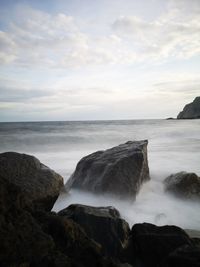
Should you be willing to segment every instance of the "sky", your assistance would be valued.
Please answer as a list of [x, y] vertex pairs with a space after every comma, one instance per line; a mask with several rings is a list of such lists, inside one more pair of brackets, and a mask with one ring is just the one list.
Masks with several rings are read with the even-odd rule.
[[192, 102], [195, 97], [200, 95], [200, 0], [52, 0], [0, 0], [0, 121], [88, 120], [121, 119], [147, 119], [175, 117], [185, 104]]

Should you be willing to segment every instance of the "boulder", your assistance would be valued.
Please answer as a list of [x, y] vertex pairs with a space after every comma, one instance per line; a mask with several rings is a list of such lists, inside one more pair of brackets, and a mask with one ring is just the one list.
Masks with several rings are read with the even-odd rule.
[[90, 266], [105, 267], [117, 267], [118, 265], [102, 256], [100, 245], [99, 245], [89, 238], [81, 227], [73, 221], [62, 216], [58, 216], [56, 213], [48, 212], [41, 210], [31, 210], [25, 206], [23, 192], [21, 192], [21, 188], [11, 183], [5, 178], [0, 176], [0, 241], [0, 266], [4, 267], [50, 267], [86, 267]]
[[138, 192], [143, 182], [150, 180], [148, 163], [147, 156], [147, 147], [148, 141], [146, 140], [142, 141], [130, 141], [128, 142], [104, 151], [98, 151], [87, 156], [81, 159], [77, 165], [75, 171], [72, 175], [68, 181], [66, 185], [67, 188], [75, 188], [84, 190], [96, 193], [110, 193], [117, 196], [125, 198], [130, 198], [135, 199], [136, 195]]
[[111, 267], [113, 267], [116, 265], [111, 265], [111, 263], [102, 256], [101, 246], [94, 241], [88, 237], [84, 230], [77, 223], [72, 220], [54, 213], [46, 213], [40, 212], [35, 215], [44, 232], [50, 236], [51, 236], [53, 240], [58, 251], [69, 258], [73, 266], [85, 266], [83, 267], [92, 266], [98, 266], [100, 267], [107, 266], [109, 263]]
[[31, 262], [35, 266], [44, 259], [43, 258], [52, 253], [54, 245], [51, 238], [42, 231], [40, 227], [30, 213], [24, 209], [24, 202], [23, 195], [18, 187], [14, 185], [7, 180], [0, 176], [0, 212], [1, 210], [0, 217], [0, 266], [20, 266], [20, 264], [27, 264]]
[[60, 191], [63, 186], [63, 178], [58, 174], [43, 164], [36, 158], [32, 156], [24, 154], [13, 152], [0, 153], [0, 175], [6, 180], [10, 183], [17, 186], [23, 193], [24, 200], [27, 206], [34, 208], [47, 210], [51, 210], [58, 196]]
[[178, 114], [177, 119], [199, 119], [200, 117], [200, 97], [196, 97], [193, 102], [188, 104], [184, 107], [183, 111], [182, 111]]
[[176, 249], [176, 250], [169, 254], [169, 255], [164, 261], [161, 265], [160, 267], [175, 267], [179, 266], [184, 267], [200, 267], [200, 246], [193, 246], [185, 245]]
[[65, 218], [71, 219], [82, 227], [85, 231], [89, 237], [98, 243], [102, 246], [103, 254], [107, 256], [115, 258], [119, 258], [122, 251], [126, 245], [130, 231], [128, 223], [121, 218], [119, 212], [115, 208], [111, 207], [96, 207], [88, 206], [77, 204], [73, 204], [58, 213], [59, 216], [63, 216]]
[[[160, 266], [163, 260], [167, 258], [169, 254], [176, 250], [178, 248], [184, 245], [192, 246], [193, 243], [189, 236], [180, 228], [175, 226], [161, 226], [159, 227], [155, 225], [147, 223], [140, 224], [136, 224], [132, 227], [129, 241], [129, 245], [127, 247], [128, 254], [126, 255], [129, 262], [133, 264], [133, 267], [136, 263], [140, 266], [151, 267]], [[180, 264], [176, 266], [181, 266]]]
[[187, 198], [200, 198], [200, 177], [198, 177], [195, 173], [179, 172], [180, 173], [173, 174], [166, 178], [164, 181], [165, 190], [176, 195], [180, 197]]

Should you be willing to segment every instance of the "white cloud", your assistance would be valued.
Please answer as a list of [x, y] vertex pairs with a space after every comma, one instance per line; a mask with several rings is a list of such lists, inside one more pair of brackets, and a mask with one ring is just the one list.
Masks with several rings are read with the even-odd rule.
[[0, 63], [3, 64], [8, 64], [13, 62], [16, 58], [15, 52], [14, 52], [16, 48], [16, 45], [11, 35], [5, 32], [1, 31], [0, 32]]
[[2, 64], [16, 64], [20, 66], [29, 66], [36, 65], [61, 68], [70, 67], [77, 67], [87, 65], [95, 65], [115, 62], [116, 53], [121, 39], [113, 34], [100, 37], [93, 37], [86, 33], [80, 31], [76, 24], [75, 19], [71, 16], [61, 13], [53, 15], [26, 7], [22, 7], [18, 13], [19, 13], [9, 25], [7, 31], [0, 31], [0, 42], [1, 50], [0, 59]]
[[[114, 85], [109, 81], [109, 77], [105, 77], [105, 81], [100, 82], [101, 76], [96, 75], [90, 78], [86, 71], [78, 82], [71, 78], [64, 77], [54, 82], [48, 87], [44, 84], [37, 88], [27, 81], [4, 80], [0, 94], [2, 96], [0, 99], [1, 117], [5, 113], [7, 113], [6, 118], [9, 120], [16, 115], [22, 119], [34, 118], [39, 120], [54, 119], [101, 119], [106, 118], [110, 119], [129, 118], [159, 118], [163, 117], [176, 116], [183, 104], [192, 101], [195, 95], [199, 94], [199, 89], [200, 83], [198, 75], [184, 73], [177, 75], [177, 73], [172, 74], [170, 72], [162, 74], [154, 73], [154, 77], [152, 77], [153, 73], [143, 73], [142, 78], [146, 81], [147, 87], [140, 83], [141, 77], [132, 77], [129, 87], [124, 81], [121, 85], [118, 80]], [[91, 80], [89, 85], [88, 80]]]
[[[87, 37], [78, 31], [76, 26], [72, 17], [64, 14], [51, 15], [43, 12], [26, 7], [21, 9], [21, 16], [15, 21], [11, 22], [7, 32], [1, 32], [0, 39], [1, 50], [3, 54], [2, 59], [3, 63], [10, 63], [12, 62], [21, 65], [43, 64], [52, 66], [61, 59], [64, 55], [71, 54], [73, 49], [86, 46]], [[5, 59], [7, 54], [7, 60]]]
[[179, 14], [180, 15], [182, 14], [184, 17], [185, 15], [190, 16], [199, 15], [200, 9], [200, 1], [198, 0], [169, 0], [169, 8], [173, 10], [176, 10]]
[[[74, 17], [61, 13], [54, 14], [54, 15], [30, 8], [26, 6], [20, 6], [15, 13], [15, 15], [8, 25], [6, 30], [0, 32], [0, 48], [1, 46], [0, 60], [1, 64], [13, 64], [24, 67], [31, 66], [36, 66], [62, 68], [74, 68], [89, 65], [128, 64], [150, 60], [157, 60], [176, 57], [181, 58], [188, 58], [200, 53], [200, 20], [196, 10], [199, 1], [194, 0], [195, 8], [191, 4], [187, 12], [186, 8], [189, 4], [188, 1], [169, 1], [169, 8], [159, 17], [151, 21], [147, 21], [137, 16], [123, 16], [118, 18], [113, 22], [112, 27], [107, 33], [103, 34], [98, 33], [94, 34], [80, 30], [80, 26]], [[183, 20], [184, 14], [186, 14], [187, 20]]]
[[36, 100], [36, 104], [38, 100], [40, 101], [44, 98], [50, 97], [51, 96], [55, 94], [55, 90], [52, 89], [54, 88], [49, 88], [46, 86], [42, 85], [38, 86], [27, 80], [6, 78], [0, 77], [1, 79], [0, 92], [0, 105], [5, 105], [5, 103], [23, 103], [28, 102], [29, 104]]
[[[7, 17], [0, 32], [0, 52], [1, 74], [0, 101], [1, 115], [10, 120], [14, 117], [22, 119], [79, 119], [111, 118], [158, 117], [175, 116], [179, 108], [177, 103], [188, 102], [200, 93], [197, 60], [185, 61], [183, 59], [198, 55], [200, 51], [199, 39], [200, 37], [199, 0], [172, 0], [166, 1], [162, 0], [166, 3], [160, 6], [162, 13], [158, 17], [158, 12], [154, 13], [150, 10], [151, 16], [144, 16], [139, 12], [118, 17], [119, 13], [110, 11], [102, 16], [106, 20], [101, 23], [99, 14], [97, 28], [95, 18], [90, 21], [90, 14], [86, 17], [76, 17], [62, 13], [49, 13], [23, 6], [14, 11], [12, 18]], [[88, 27], [88, 23], [93, 23], [92, 27]]]
[[200, 18], [196, 8], [200, 6], [200, 1], [174, 1], [169, 2], [168, 10], [167, 10], [157, 18], [151, 21], [144, 20], [136, 16], [123, 16], [116, 19], [112, 26], [113, 30], [122, 38], [129, 41], [139, 54], [143, 55], [143, 58], [161, 59], [166, 58], [188, 58], [200, 54]]

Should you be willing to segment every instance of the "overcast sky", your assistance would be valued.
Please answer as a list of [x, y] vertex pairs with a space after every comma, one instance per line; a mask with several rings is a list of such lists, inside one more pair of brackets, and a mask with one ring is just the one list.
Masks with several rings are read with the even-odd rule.
[[0, 0], [0, 121], [64, 120], [131, 119], [175, 117], [185, 104], [192, 101], [200, 92], [200, 0], [50, 0]]

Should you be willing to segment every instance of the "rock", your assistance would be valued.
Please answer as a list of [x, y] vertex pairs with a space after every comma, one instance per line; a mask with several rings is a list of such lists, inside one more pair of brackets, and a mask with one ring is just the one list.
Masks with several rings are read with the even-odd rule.
[[39, 266], [48, 267], [72, 267], [71, 260], [65, 255], [58, 251], [52, 238], [52, 237], [43, 231], [41, 226], [31, 213], [26, 208], [23, 193], [19, 187], [11, 183], [5, 178], [0, 176], [0, 226], [0, 266], [5, 267], [41, 267]]
[[51, 212], [47, 212], [35, 209], [31, 212], [24, 204], [23, 193], [19, 187], [11, 183], [5, 178], [0, 176], [0, 212], [0, 266], [5, 267], [75, 267], [86, 267], [90, 266], [105, 267], [115, 267], [119, 266], [110, 260], [104, 258], [101, 253], [101, 247], [89, 238], [81, 227], [73, 221], [64, 217]]
[[196, 97], [193, 102], [188, 104], [184, 107], [183, 111], [178, 114], [177, 119], [199, 119], [200, 117], [200, 97]]
[[167, 120], [174, 120], [176, 119], [172, 117], [168, 117], [168, 118], [165, 119]]
[[27, 264], [31, 261], [34, 267], [37, 262], [41, 262], [43, 258], [52, 253], [54, 245], [51, 238], [45, 234], [30, 213], [24, 209], [24, 201], [23, 196], [20, 189], [16, 186], [12, 184], [7, 180], [0, 176], [0, 211], [1, 209], [0, 218], [0, 266], [14, 266], [18, 266], [21, 264]]
[[91, 266], [108, 266], [109, 261], [103, 258], [101, 252], [101, 246], [94, 241], [90, 239], [82, 228], [76, 223], [72, 220], [66, 217], [62, 216], [52, 213], [43, 213], [39, 212], [36, 216], [40, 224], [43, 225], [43, 231], [52, 237], [57, 249], [63, 254], [67, 256], [70, 260], [73, 266], [86, 266], [84, 267]]
[[175, 267], [179, 266], [184, 267], [200, 267], [200, 247], [194, 246], [185, 245], [183, 246], [176, 249], [176, 250], [169, 254], [169, 256], [164, 261], [161, 265], [161, 267]]
[[23, 193], [24, 200], [27, 206], [31, 206], [33, 208], [38, 208], [46, 210], [51, 210], [58, 196], [60, 191], [63, 186], [63, 178], [58, 174], [43, 164], [36, 158], [32, 156], [24, 154], [13, 152], [0, 153], [0, 175], [6, 179], [10, 183], [14, 185], [18, 186]]
[[192, 238], [199, 238], [200, 240], [200, 231], [192, 229], [184, 229], [185, 232]]
[[[129, 262], [137, 266], [136, 263], [140, 266], [151, 267], [159, 266], [166, 257], [172, 252], [176, 249], [184, 245], [192, 246], [193, 245], [192, 241], [189, 237], [181, 228], [174, 226], [163, 226], [159, 227], [152, 224], [146, 223], [141, 224], [136, 224], [132, 227], [131, 232], [129, 243], [127, 247], [127, 252], [126, 256]], [[181, 266], [180, 264], [176, 266]]]
[[142, 141], [130, 141], [128, 142], [104, 151], [98, 151], [87, 156], [81, 159], [77, 165], [76, 169], [69, 180], [66, 185], [67, 188], [75, 188], [84, 190], [96, 193], [109, 193], [125, 198], [130, 198], [135, 199], [136, 195], [140, 188], [142, 183], [150, 179], [149, 174], [148, 162], [147, 157], [147, 147], [148, 141], [144, 140]]
[[180, 173], [173, 174], [168, 177], [164, 180], [165, 190], [176, 195], [180, 197], [187, 198], [200, 198], [200, 177], [198, 177], [195, 173], [179, 172]]
[[99, 243], [102, 247], [104, 255], [113, 257], [114, 258], [119, 258], [120, 255], [127, 242], [129, 233], [130, 231], [128, 223], [121, 218], [119, 212], [115, 208], [111, 207], [94, 207], [77, 204], [73, 204], [58, 213], [59, 216], [63, 216], [65, 218], [70, 218], [81, 226], [85, 231], [90, 238]]
[[127, 263], [121, 263], [121, 265], [120, 263], [118, 267], [133, 267], [133, 266]]

